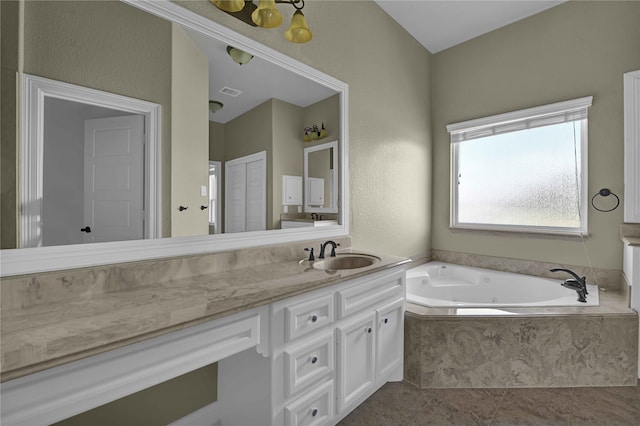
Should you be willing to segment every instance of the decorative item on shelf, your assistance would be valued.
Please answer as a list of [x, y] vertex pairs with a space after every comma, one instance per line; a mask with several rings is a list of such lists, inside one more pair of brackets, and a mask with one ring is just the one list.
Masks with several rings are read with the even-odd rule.
[[[614, 210], [618, 207], [620, 203], [620, 199], [617, 195], [607, 188], [599, 189], [599, 192], [594, 195], [591, 200], [591, 203], [594, 209], [601, 212], [610, 212]], [[595, 205], [595, 200], [597, 196], [607, 197], [612, 194], [615, 199], [615, 204], [612, 208], [604, 209], [600, 208]]]
[[315, 140], [322, 139], [328, 136], [328, 133], [323, 122], [320, 129], [315, 123], [314, 125], [309, 127], [305, 127], [303, 131], [304, 131], [303, 142], [309, 142]]
[[236, 64], [243, 65], [249, 62], [253, 57], [253, 55], [239, 49], [231, 46], [227, 46], [226, 50], [228, 54]]
[[210, 0], [212, 4], [221, 10], [250, 25], [265, 28], [275, 28], [280, 26], [284, 18], [275, 4], [288, 4], [294, 7], [296, 10], [293, 15], [289, 28], [285, 33], [285, 37], [288, 41], [296, 43], [306, 43], [312, 39], [312, 35], [305, 17], [301, 10], [304, 8], [304, 0], [258, 0], [257, 7], [252, 0], [245, 1], [241, 0]]
[[209, 103], [209, 109], [211, 113], [214, 113], [218, 111], [223, 108], [223, 103], [218, 101], [212, 100], [210, 100]]

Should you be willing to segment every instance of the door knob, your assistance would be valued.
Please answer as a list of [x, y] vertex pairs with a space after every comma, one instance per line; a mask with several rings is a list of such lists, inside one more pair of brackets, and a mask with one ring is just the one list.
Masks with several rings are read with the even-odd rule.
[[179, 211], [183, 211], [188, 209], [188, 207], [180, 206], [179, 207]]
[[204, 210], [208, 208], [208, 206], [201, 205], [200, 208], [202, 210]]
[[87, 227], [81, 228], [81, 232], [91, 233], [91, 229], [90, 226], [85, 226]]

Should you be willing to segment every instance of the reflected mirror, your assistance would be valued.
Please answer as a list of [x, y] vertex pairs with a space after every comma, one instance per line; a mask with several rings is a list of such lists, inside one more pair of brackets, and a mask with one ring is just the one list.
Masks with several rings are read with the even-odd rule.
[[[257, 51], [249, 62], [235, 63], [228, 50], [232, 40], [214, 37], [195, 24], [179, 25], [123, 2], [104, 1], [82, 2], [29, 1], [24, 3], [24, 24], [2, 29], [2, 37], [10, 39], [24, 29], [24, 73], [63, 83], [68, 91], [42, 96], [42, 104], [31, 105], [34, 112], [22, 134], [33, 139], [18, 150], [25, 153], [25, 162], [11, 167], [3, 149], [3, 174], [12, 170], [24, 181], [37, 180], [31, 195], [20, 194], [14, 220], [2, 216], [3, 248], [52, 246], [145, 238], [192, 236], [225, 233], [227, 229], [277, 232], [286, 210], [282, 204], [282, 176], [308, 174], [303, 162], [303, 128], [322, 121], [330, 139], [343, 138], [341, 90], [262, 58]], [[326, 202], [304, 208], [303, 214], [319, 211], [338, 213], [338, 173], [340, 162], [337, 146], [324, 153], [331, 157], [330, 176], [309, 176], [314, 179], [324, 179]], [[124, 99], [124, 104], [111, 104], [98, 97], [73, 97], [73, 92], [85, 88]], [[158, 108], [157, 124], [149, 120], [150, 113], [127, 106], [126, 100], [139, 101]], [[20, 186], [16, 181], [3, 184], [2, 199], [3, 211]], [[257, 216], [264, 219], [260, 228], [227, 225]], [[250, 210], [256, 206], [246, 190], [261, 186], [259, 213]], [[146, 8], [160, 7], [162, 13], [180, 15], [179, 5], [141, 5]], [[143, 132], [135, 153], [131, 154], [131, 134]], [[17, 100], [3, 96], [3, 110]], [[209, 109], [209, 100], [223, 105], [219, 110]], [[6, 120], [3, 120], [3, 144], [12, 142], [4, 136]], [[127, 225], [110, 233], [116, 222]], [[213, 178], [209, 162], [218, 164]], [[259, 166], [252, 160], [257, 155], [263, 160]], [[32, 223], [33, 231], [25, 231], [25, 223]], [[124, 159], [117, 148], [122, 148], [129, 157]], [[231, 210], [230, 203], [245, 203]], [[150, 138], [157, 135], [157, 147]], [[115, 194], [125, 188], [126, 195]], [[313, 154], [310, 165], [317, 163]]]
[[305, 212], [316, 213], [338, 213], [337, 187], [337, 151], [338, 145], [337, 141], [333, 141], [304, 149]]

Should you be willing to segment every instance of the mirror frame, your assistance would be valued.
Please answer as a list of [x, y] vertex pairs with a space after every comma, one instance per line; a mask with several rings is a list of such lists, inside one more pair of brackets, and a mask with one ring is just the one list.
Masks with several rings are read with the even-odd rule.
[[224, 251], [275, 244], [291, 243], [315, 239], [326, 239], [349, 236], [348, 143], [348, 88], [347, 84], [254, 40], [169, 1], [147, 0], [119, 0], [125, 3], [214, 38], [257, 56], [330, 88], [340, 93], [340, 110], [339, 157], [341, 161], [339, 169], [339, 225], [279, 230], [261, 231], [232, 234], [223, 234], [101, 243], [1, 250], [0, 255], [0, 273], [2, 277], [119, 263]]
[[309, 200], [310, 196], [309, 183], [308, 157], [310, 153], [333, 148], [333, 159], [332, 159], [334, 166], [339, 165], [337, 151], [338, 153], [338, 142], [335, 141], [304, 148], [304, 187], [305, 191], [304, 196], [304, 211], [309, 213], [313, 212], [318, 213], [339, 213], [339, 196], [337, 179], [338, 175], [336, 173], [331, 186], [331, 190], [334, 195], [331, 205], [328, 207], [315, 207], [310, 205]]

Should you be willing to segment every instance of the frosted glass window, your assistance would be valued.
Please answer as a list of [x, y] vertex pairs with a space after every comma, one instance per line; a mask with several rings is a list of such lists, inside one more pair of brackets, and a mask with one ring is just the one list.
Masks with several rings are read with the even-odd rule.
[[[482, 129], [465, 130], [452, 135], [452, 150], [452, 227], [459, 228], [568, 234], [587, 234], [586, 203], [586, 144], [587, 121], [586, 112], [582, 115], [559, 115], [548, 123], [520, 130], [496, 131], [497, 126], [486, 126]], [[531, 116], [509, 124], [510, 128], [517, 128], [519, 123], [529, 123]], [[507, 128], [502, 122], [499, 129]]]

